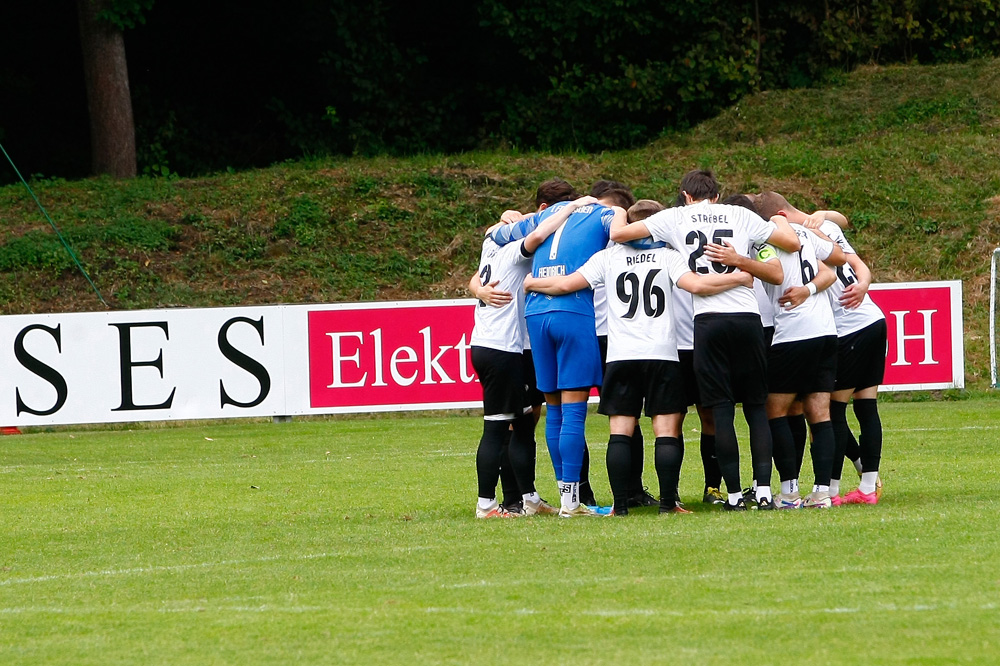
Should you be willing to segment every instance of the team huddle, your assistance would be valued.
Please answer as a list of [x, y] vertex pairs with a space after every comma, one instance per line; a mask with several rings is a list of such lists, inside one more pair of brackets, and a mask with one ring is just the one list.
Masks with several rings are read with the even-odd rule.
[[[691, 404], [697, 408], [704, 475], [703, 501], [733, 511], [832, 507], [841, 503], [876, 504], [881, 496], [880, 464], [883, 435], [875, 398], [884, 373], [886, 338], [885, 317], [867, 295], [872, 274], [842, 234], [848, 220], [834, 210], [804, 214], [776, 192], [733, 196], [719, 203], [719, 185], [711, 172], [698, 170], [684, 175], [675, 207], [635, 198], [625, 184], [601, 180], [582, 198], [563, 179], [548, 180], [537, 189], [535, 213], [508, 212], [486, 233], [478, 272], [468, 285], [478, 300], [470, 354], [484, 392], [484, 428], [477, 454], [478, 518], [557, 514], [563, 517], [627, 515], [630, 507], [658, 504], [660, 513], [687, 513], [677, 491], [684, 450], [682, 423]], [[614, 505], [599, 507], [589, 483], [589, 453], [585, 437], [588, 397], [595, 386], [600, 392], [599, 412], [610, 418], [606, 462]], [[535, 486], [535, 429], [543, 400], [546, 406], [545, 437], [561, 499], [557, 508], [542, 500]], [[643, 436], [638, 422], [644, 410], [652, 422], [658, 501], [643, 487]], [[745, 490], [740, 477], [740, 450], [735, 428], [735, 410], [740, 403], [748, 426], [753, 479]], [[799, 491], [798, 478], [808, 442], [815, 480], [811, 492]], [[845, 458], [852, 461], [861, 478], [857, 488], [841, 496], [840, 483]], [[852, 400], [861, 431], [856, 440], [847, 421], [847, 404]], [[778, 471], [780, 491], [772, 492], [772, 468]], [[497, 483], [503, 487], [503, 502], [497, 501]]]

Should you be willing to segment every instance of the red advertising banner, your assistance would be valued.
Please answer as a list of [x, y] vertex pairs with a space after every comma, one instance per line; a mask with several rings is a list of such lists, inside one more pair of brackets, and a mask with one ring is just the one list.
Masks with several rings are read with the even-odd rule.
[[960, 281], [872, 285], [869, 294], [886, 317], [888, 346], [884, 384], [881, 388], [886, 391], [959, 388], [964, 387], [964, 352]]
[[370, 406], [427, 407], [469, 406], [481, 403], [482, 393], [471, 364], [469, 343], [474, 321], [474, 306], [472, 301], [430, 302], [400, 302], [309, 312], [308, 325], [310, 407], [315, 408], [337, 408]]
[[[482, 394], [471, 363], [469, 342], [474, 322], [474, 301], [454, 300], [345, 305], [313, 310], [308, 313], [309, 410], [350, 411], [474, 407], [481, 404]], [[891, 391], [964, 387], [964, 355], [962, 334], [961, 281], [939, 282], [872, 285], [869, 294], [886, 316], [888, 336], [885, 383], [881, 389]]]

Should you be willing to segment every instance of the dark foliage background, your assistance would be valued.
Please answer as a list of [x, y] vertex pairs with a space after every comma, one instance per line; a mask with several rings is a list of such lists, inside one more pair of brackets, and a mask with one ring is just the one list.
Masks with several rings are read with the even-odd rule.
[[[878, 0], [866, 3], [844, 0], [503, 0], [403, 2], [399, 0], [290, 0], [258, 3], [182, 0], [121, 0], [135, 13], [126, 34], [141, 173], [187, 175], [270, 164], [284, 159], [331, 154], [404, 154], [504, 147], [594, 151], [630, 147], [710, 117], [751, 91], [812, 85], [864, 63], [957, 61], [1000, 53], [1000, 4], [992, 0]], [[0, 22], [6, 36], [0, 43], [0, 140], [27, 174], [68, 177], [87, 175], [89, 143], [75, 5], [72, 0], [0, 2]], [[0, 184], [14, 179], [10, 168], [0, 168]]]

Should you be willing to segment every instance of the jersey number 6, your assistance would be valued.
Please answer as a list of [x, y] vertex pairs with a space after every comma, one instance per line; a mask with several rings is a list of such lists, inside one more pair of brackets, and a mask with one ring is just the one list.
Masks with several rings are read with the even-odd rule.
[[641, 299], [644, 312], [649, 317], [659, 317], [666, 309], [666, 296], [662, 288], [654, 284], [654, 279], [661, 269], [652, 269], [646, 276], [640, 294], [639, 278], [634, 272], [621, 273], [616, 282], [617, 295], [621, 302], [628, 305], [628, 309], [624, 317], [628, 319], [635, 317]]

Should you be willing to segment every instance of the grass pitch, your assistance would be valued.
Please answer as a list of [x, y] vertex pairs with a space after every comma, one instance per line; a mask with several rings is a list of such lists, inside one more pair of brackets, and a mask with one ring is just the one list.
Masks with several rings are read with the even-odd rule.
[[[0, 440], [0, 659], [3, 664], [509, 663], [517, 664], [659, 663], [682, 664], [733, 663], [995, 663], [1000, 661], [1000, 403], [990, 399], [946, 403], [885, 403], [880, 406], [885, 428], [883, 503], [821, 511], [726, 514], [702, 506], [696, 418], [688, 417], [681, 493], [695, 515], [660, 517], [652, 507], [618, 519], [476, 521], [474, 453], [482, 426], [477, 416], [396, 416], [273, 424], [240, 422], [108, 431], [86, 430], [31, 434]], [[587, 423], [599, 500], [610, 501], [603, 461], [607, 431], [606, 419], [592, 412]], [[538, 485], [544, 497], [557, 498], [539, 428]], [[647, 482], [655, 489], [651, 450], [647, 449]], [[854, 488], [855, 475], [847, 466], [844, 490]]]

